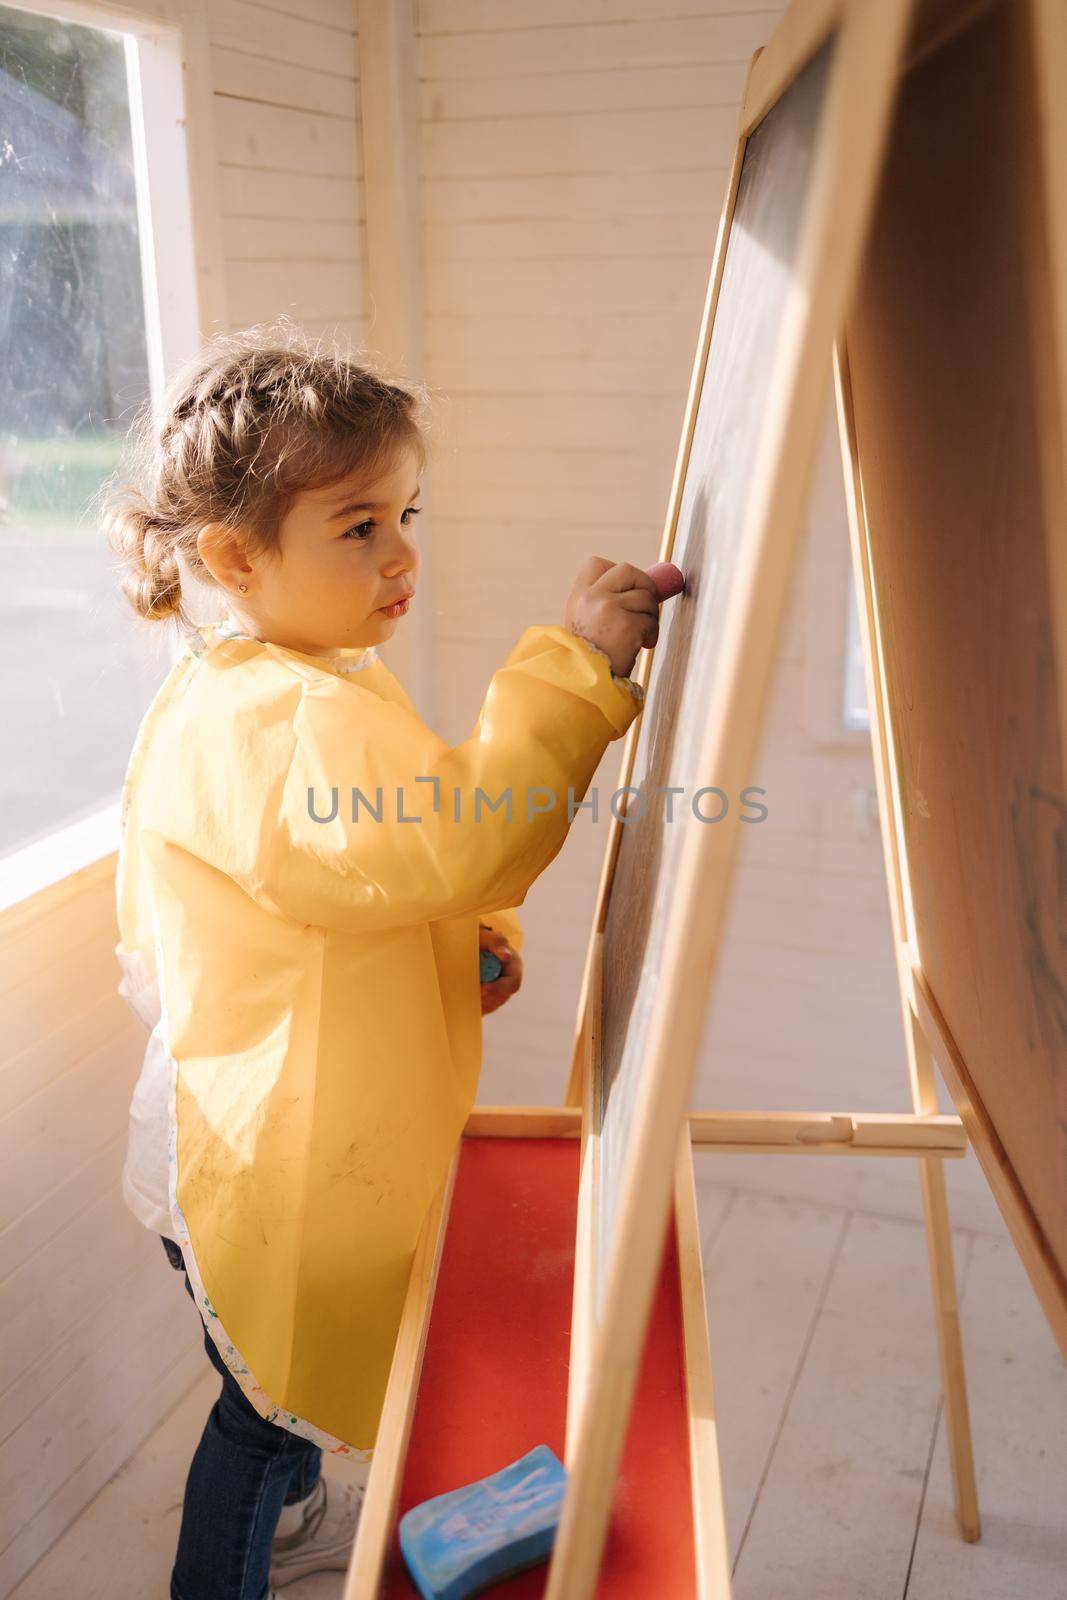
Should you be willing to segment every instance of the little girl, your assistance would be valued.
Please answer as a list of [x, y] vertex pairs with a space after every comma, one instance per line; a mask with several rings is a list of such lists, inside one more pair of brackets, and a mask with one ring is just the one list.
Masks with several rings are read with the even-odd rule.
[[[301, 337], [286, 323], [213, 340], [171, 383], [161, 420], [140, 419], [141, 485], [109, 488], [105, 509], [112, 543], [130, 565], [123, 587], [140, 615], [184, 627], [187, 645], [143, 717], [123, 789], [117, 897], [121, 992], [152, 1032], [132, 1106], [124, 1195], [139, 1220], [158, 1232], [204, 1322], [206, 1351], [224, 1380], [190, 1468], [171, 1590], [172, 1600], [258, 1600], [306, 1572], [346, 1566], [360, 1504], [356, 1490], [320, 1476], [321, 1451], [370, 1458], [416, 1239], [474, 1101], [481, 1060], [481, 1017], [520, 986], [522, 933], [514, 909], [559, 851], [605, 750], [637, 717], [644, 693], [629, 676], [638, 651], [658, 635], [658, 591], [644, 571], [594, 556], [580, 570], [560, 624], [528, 626], [491, 680], [474, 731], [452, 748], [430, 729], [378, 653], [414, 602], [421, 569], [415, 531], [428, 440], [418, 394]], [[183, 575], [219, 590], [223, 620], [193, 629], [182, 602]], [[495, 985], [478, 985], [479, 947], [495, 950], [505, 969]]]

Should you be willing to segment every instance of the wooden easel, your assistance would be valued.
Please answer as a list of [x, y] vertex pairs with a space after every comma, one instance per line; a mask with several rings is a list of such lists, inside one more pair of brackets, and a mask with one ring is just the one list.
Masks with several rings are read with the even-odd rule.
[[[862, 437], [848, 349], [840, 337], [874, 215], [890, 202], [875, 188], [905, 76], [998, 8], [991, 0], [795, 0], [749, 75], [735, 157], [715, 253], [660, 558], [687, 561], [678, 539], [716, 317], [730, 300], [724, 282], [749, 143], [830, 38], [834, 37], [792, 276], [796, 289], [783, 322], [735, 578], [694, 771], [733, 794], [747, 781], [762, 715], [816, 440], [819, 406], [833, 347], [854, 571], [857, 578], [877, 789], [911, 1089], [911, 1113], [888, 1115], [693, 1112], [688, 1097], [736, 849], [736, 826], [690, 829], [671, 868], [669, 909], [633, 1078], [626, 1082], [615, 995], [628, 997], [612, 924], [635, 880], [621, 817], [612, 821], [584, 971], [570, 1079], [563, 1108], [480, 1108], [470, 1117], [465, 1140], [581, 1140], [566, 1431], [569, 1491], [544, 1594], [551, 1600], [584, 1600], [596, 1591], [617, 1469], [668, 1224], [673, 1215], [682, 1314], [696, 1595], [724, 1600], [731, 1588], [693, 1179], [693, 1150], [913, 1157], [919, 1164], [956, 1507], [963, 1538], [978, 1539], [979, 1521], [943, 1163], [963, 1155], [970, 1135], [1054, 1329], [1067, 1351], [1067, 1282], [1032, 1198], [1032, 1175], [1015, 1165], [981, 1093], [989, 1063], [965, 1057], [941, 1010], [916, 925], [904, 814], [907, 799], [895, 752], [906, 745], [893, 711], [894, 679], [882, 626], [886, 601], [876, 581], [881, 509], [864, 479]], [[1067, 751], [1067, 539], [1064, 535], [1067, 306], [1067, 201], [1055, 185], [1067, 166], [1067, 21], [1051, 0], [1002, 0], [1021, 14], [1041, 119], [1043, 188], [1027, 248], [1035, 269], [1045, 345], [1037, 361], [1043, 485], [1057, 518], [1047, 518], [1049, 574], [1061, 583], [1050, 606], [1055, 639], [1062, 749]], [[412, 1279], [345, 1600], [376, 1600], [395, 1519], [457, 1163], [423, 1234]], [[668, 628], [641, 667], [649, 703], [624, 746], [620, 787], [645, 781], [658, 666], [671, 660]], [[938, 1115], [933, 1067], [937, 1059], [962, 1115]], [[856, 337], [877, 326], [877, 303], [856, 295]]]
[[[1019, 1173], [982, 1098], [979, 1067], [995, 1086], [996, 1062], [985, 1059], [968, 1062], [938, 1006], [917, 931], [908, 875], [908, 839], [903, 819], [902, 777], [895, 759], [895, 747], [908, 742], [891, 710], [892, 677], [879, 620], [879, 592], [872, 561], [871, 506], [881, 499], [885, 532], [892, 533], [893, 519], [922, 515], [909, 501], [906, 446], [896, 449], [896, 475], [886, 471], [886, 452], [880, 451], [874, 493], [864, 483], [848, 351], [839, 341], [835, 363], [854, 569], [862, 597], [861, 618], [881, 822], [914, 1113], [895, 1130], [896, 1149], [919, 1160], [957, 1515], [965, 1539], [977, 1539], [979, 1526], [956, 1291], [942, 1161], [951, 1149], [935, 1152], [921, 1142], [931, 1136], [937, 1105], [932, 1063], [937, 1057], [1055, 1332], [1067, 1349], [1067, 1296], [1062, 1263], [1043, 1228], [1030, 1192], [1040, 1187], [1049, 1191], [1051, 1173], [1039, 1187], [1033, 1172]], [[696, 981], [697, 957], [669, 947], [664, 961], [657, 1015], [648, 1033], [653, 1061], [639, 1089], [645, 1096], [632, 1118], [639, 1129], [622, 1184], [620, 1235], [625, 1242], [627, 1281], [624, 1293], [621, 1272], [616, 1270], [598, 1329], [588, 1277], [576, 1274], [575, 1314], [577, 1345], [585, 1360], [569, 1414], [568, 1453], [573, 1480], [558, 1538], [547, 1595], [552, 1600], [592, 1593], [599, 1551], [597, 1536], [606, 1515], [605, 1485], [610, 1485], [617, 1445], [617, 1420], [623, 1407], [634, 1353], [627, 1325], [640, 1318], [632, 1303], [646, 1275], [643, 1252], [655, 1248], [655, 1226], [649, 1215], [658, 1192], [649, 1187], [688, 1083], [684, 1065], [671, 1065], [667, 1043], [685, 1063], [692, 1050], [693, 1008], [685, 990]], [[1033, 268], [1032, 298], [1034, 327], [1027, 326], [1023, 311], [1011, 328], [1018, 348], [1031, 351], [1034, 375], [1009, 369], [1016, 391], [1028, 398], [1028, 383], [1036, 389], [1040, 461], [1034, 465], [1048, 499], [1043, 514], [1027, 505], [1030, 519], [1024, 533], [1036, 539], [1043, 530], [1050, 579], [1062, 581], [1067, 543], [1064, 534], [1064, 330], [1064, 282], [1054, 269], [1063, 263], [1064, 233], [1062, 196], [1053, 194], [1051, 184], [1064, 166], [1062, 86], [1067, 63], [1067, 28], [1062, 14], [1043, 4], [1000, 8], [1007, 16], [1003, 37], [979, 39], [972, 49], [967, 30], [996, 27], [995, 5], [919, 5], [905, 56], [908, 71], [925, 68], [958, 37], [967, 55], [955, 63], [957, 82], [965, 84], [969, 73], [1002, 71], [1009, 77], [1006, 97], [1003, 82], [992, 85], [1002, 99], [1017, 96], [1029, 67], [1036, 106], [1028, 126], [1039, 152], [1037, 182], [1028, 190], [1021, 249]], [[757, 680], [747, 704], [741, 689], [709, 718], [711, 729], [699, 769], [730, 790], [729, 778], [745, 774], [754, 745], [737, 736], [743, 753], [737, 768], [731, 764], [727, 718], [740, 704], [758, 725], [773, 626], [753, 608], [743, 618], [747, 683]], [[814, 37], [825, 37], [828, 6], [794, 4], [750, 78], [742, 134], [749, 125], [753, 101], [762, 110], [797, 64], [810, 56]], [[706, 866], [703, 874], [695, 847], [680, 874], [679, 893], [693, 887], [694, 904], [678, 917], [687, 950], [706, 960], [714, 958], [721, 906], [707, 907], [707, 895], [716, 893], [729, 875]], [[577, 1051], [567, 1100], [584, 1091], [591, 1147], [584, 1224], [588, 1237], [595, 1240], [596, 1172], [597, 1107], [605, 1091], [597, 1080], [602, 1070], [595, 1047], [598, 1032], [595, 1023], [584, 1031], [584, 1042]], [[595, 1013], [601, 983], [602, 939], [607, 922], [621, 828], [616, 825], [602, 880], [595, 935], [590, 947], [583, 987], [583, 1003]], [[904, 155], [891, 163], [877, 211], [881, 233], [869, 246], [876, 260], [887, 249], [885, 231], [901, 224], [911, 196], [903, 191], [908, 169]], [[853, 320], [868, 345], [885, 352], [887, 337], [877, 316], [899, 291], [898, 280], [887, 282], [879, 300], [876, 292], [859, 294]], [[785, 1116], [746, 1120], [760, 1132], [743, 1147], [771, 1151], [810, 1135], [810, 1125]], [[1053, 593], [1050, 611], [1059, 688], [1058, 721], [1061, 728], [1067, 701], [1063, 686], [1067, 649], [1063, 587]], [[729, 1593], [725, 1530], [721, 1522], [713, 1534], [704, 1575], [708, 1593]], [[861, 1152], [856, 1135], [862, 1120], [847, 1114], [825, 1118], [826, 1144], [809, 1144], [808, 1149], [834, 1150], [831, 1138], [838, 1138], [837, 1151]], [[910, 313], [912, 373], [921, 383], [923, 341], [937, 347], [937, 328], [908, 302], [902, 320]], [[719, 1118], [706, 1129], [703, 1148], [736, 1149], [746, 1119]], [[758, 570], [765, 610], [775, 613], [782, 597], [777, 571], [763, 556]], [[896, 417], [873, 382], [871, 430], [881, 425], [875, 443], [886, 443]], [[969, 934], [960, 916], [945, 906], [941, 932], [966, 959]], [[942, 196], [947, 192], [945, 171], [960, 158], [949, 141], [938, 176]], [[629, 736], [624, 783], [629, 782], [640, 729], [636, 727]], [[685, 457], [694, 427], [694, 397], [691, 393], [686, 443], [679, 459], [679, 475], [685, 471]], [[967, 665], [981, 658], [983, 642], [972, 624]], [[1056, 1086], [1039, 1079], [1047, 1114], [1054, 1114]], [[1016, 173], [1005, 171], [994, 193], [1007, 202]], [[911, 135], [907, 119], [918, 116], [909, 108], [899, 112], [900, 141]], [[959, 1140], [962, 1127], [953, 1118], [944, 1131], [948, 1146]], [[708, 297], [713, 307], [723, 272], [720, 258]], [[1021, 1003], [1013, 994], [1002, 1004], [1017, 1022]], [[999, 148], [990, 165], [1008, 169], [1012, 157]], [[941, 408], [951, 390], [945, 373], [939, 371]], [[662, 1143], [655, 1154], [651, 1149], [654, 1122], [659, 1118]], [[662, 556], [669, 560], [673, 547], [673, 529], [669, 522]], [[791, 534], [779, 528], [773, 550], [777, 557]], [[938, 535], [927, 512], [922, 532], [936, 544]], [[934, 958], [948, 977], [954, 969], [939, 949]], [[969, 803], [975, 812], [995, 802], [980, 796]], [[737, 192], [736, 166], [726, 213], [728, 218]], [[936, 424], [937, 414], [923, 416], [921, 425], [929, 432]], [[806, 448], [791, 432], [790, 451], [800, 454]], [[967, 508], [978, 527], [982, 509], [977, 503]], [[678, 1162], [685, 1163], [691, 1147], [684, 1140]], [[989, 314], [979, 295], [995, 291], [975, 289], [976, 304]], [[932, 366], [946, 368], [959, 348]], [[886, 488], [887, 483], [903, 486], [895, 500]], [[690, 1114], [691, 1143], [697, 1143], [695, 1119]], [[761, 91], [761, 80], [776, 85], [768, 96]], [[927, 638], [937, 633], [937, 618], [928, 623]], [[939, 599], [943, 608], [952, 592], [948, 584]], [[1027, 1148], [1016, 1141], [1016, 1163]], [[677, 1098], [663, 1110], [664, 1092]], [[816, 396], [810, 390], [806, 402], [814, 411]], [[896, 592], [904, 590], [898, 563]], [[776, 469], [785, 477], [788, 470], [779, 458]], [[840, 36], [836, 49], [845, 50], [846, 36]], [[769, 578], [774, 585], [770, 602], [766, 598]], [[1016, 260], [1017, 275], [1025, 276], [1025, 268]], [[1011, 134], [998, 127], [1006, 145]], [[678, 475], [673, 503], [677, 515]], [[793, 413], [794, 423], [802, 420], [799, 409]], [[947, 532], [940, 543], [952, 547]], [[699, 361], [694, 390], [701, 378]], [[1014, 107], [1004, 120], [1010, 125]], [[937, 473], [937, 462], [926, 470]], [[893, 266], [901, 266], [899, 251]], [[780, 511], [788, 518], [788, 503]]]

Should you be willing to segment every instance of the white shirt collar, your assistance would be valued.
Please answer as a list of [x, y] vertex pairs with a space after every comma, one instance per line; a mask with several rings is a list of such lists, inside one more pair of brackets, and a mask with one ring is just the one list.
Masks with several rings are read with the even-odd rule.
[[[375, 646], [357, 646], [353, 647], [342, 647], [321, 653], [293, 652], [314, 660], [321, 660], [324, 665], [337, 673], [348, 674], [359, 672], [380, 660]], [[206, 626], [206, 630], [195, 630], [203, 637], [203, 631], [212, 629], [215, 638], [239, 639], [252, 639], [252, 635], [242, 628], [231, 614], [227, 613], [217, 622]]]

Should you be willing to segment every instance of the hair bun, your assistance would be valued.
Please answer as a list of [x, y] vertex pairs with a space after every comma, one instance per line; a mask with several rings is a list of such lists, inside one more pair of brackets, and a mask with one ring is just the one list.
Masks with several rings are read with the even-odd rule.
[[181, 611], [181, 573], [174, 544], [162, 535], [166, 520], [158, 516], [140, 491], [130, 487], [122, 499], [112, 505], [107, 518], [107, 542], [128, 566], [120, 587], [136, 612], [147, 620], [160, 621]]

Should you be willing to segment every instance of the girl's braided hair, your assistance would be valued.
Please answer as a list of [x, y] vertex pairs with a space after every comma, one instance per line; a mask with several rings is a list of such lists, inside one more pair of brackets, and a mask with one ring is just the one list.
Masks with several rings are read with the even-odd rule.
[[353, 475], [369, 481], [389, 470], [404, 448], [414, 449], [421, 468], [428, 455], [428, 389], [394, 382], [325, 341], [310, 338], [286, 317], [236, 333], [213, 336], [169, 382], [159, 418], [148, 401], [137, 414], [127, 436], [129, 461], [101, 487], [96, 503], [110, 547], [127, 565], [121, 588], [140, 617], [192, 624], [183, 606], [181, 562], [200, 582], [215, 584], [197, 550], [197, 533], [209, 522], [240, 530], [252, 549], [276, 550], [281, 523], [298, 491], [330, 485]]

